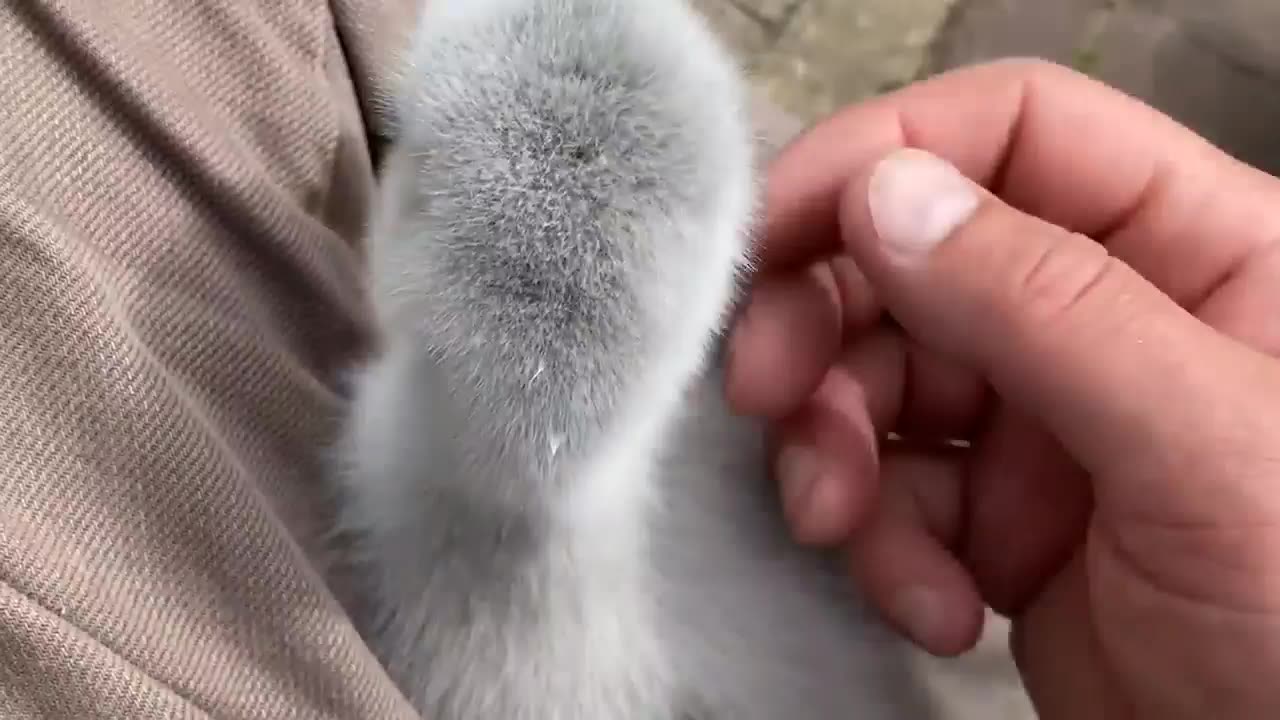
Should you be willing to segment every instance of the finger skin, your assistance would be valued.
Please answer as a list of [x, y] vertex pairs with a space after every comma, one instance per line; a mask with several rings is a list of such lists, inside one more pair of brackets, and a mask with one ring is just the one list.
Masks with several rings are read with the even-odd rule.
[[[849, 250], [907, 332], [927, 347], [980, 372], [1004, 399], [1022, 412], [1041, 419], [1091, 471], [1150, 471], [1171, 461], [1167, 451], [1186, 442], [1191, 425], [1220, 397], [1223, 370], [1235, 362], [1225, 340], [1092, 240], [1018, 211], [974, 186], [982, 201], [975, 212], [936, 247], [910, 264], [891, 256], [881, 244], [868, 200], [875, 179], [876, 169], [850, 182], [841, 212]], [[1170, 387], [1191, 387], [1174, 413], [1165, 407]]]
[[[784, 511], [797, 543], [831, 547], [847, 536], [850, 527], [857, 525], [875, 504], [879, 486], [874, 481], [879, 472], [876, 438], [865, 404], [855, 401], [834, 405], [815, 402], [780, 424], [781, 430], [771, 442], [770, 453], [774, 459]], [[788, 478], [786, 460], [798, 447], [816, 460], [816, 467], [806, 468], [817, 477]]]
[[[895, 626], [928, 652], [948, 657], [971, 649], [980, 635], [984, 617], [984, 605], [968, 573], [956, 558], [954, 544], [961, 528], [963, 510], [960, 499], [964, 472], [962, 461], [952, 458], [915, 454], [892, 454], [883, 458], [881, 497], [872, 514], [861, 524], [847, 547], [849, 570], [856, 583]], [[927, 594], [930, 619], [923, 624], [918, 616], [921, 593]]]
[[[955, 70], [840, 112], [794, 141], [772, 163], [766, 187], [766, 215], [759, 253], [762, 277], [842, 252], [839, 205], [849, 183], [887, 153], [902, 146], [920, 148], [946, 159], [1014, 207], [1105, 244], [1112, 256], [1136, 270], [1159, 289], [1221, 331], [1280, 356], [1280, 319], [1267, 309], [1280, 305], [1280, 213], [1274, 212], [1280, 181], [1233, 159], [1151, 107], [1066, 68], [1036, 60], [1008, 60]], [[809, 309], [798, 305], [776, 312], [753, 330], [734, 331], [743, 350], [728, 367], [733, 402], [744, 413], [766, 416], [774, 408], [798, 405], [820, 376], [810, 368], [806, 382], [769, 392], [763, 379], [785, 370], [784, 363], [764, 348], [775, 338], [801, 356], [818, 355], [830, 343], [792, 334], [787, 328], [803, 321]], [[756, 353], [766, 357], [746, 363]]]
[[1120, 688], [1115, 687], [1092, 617], [1086, 561], [1082, 553], [1075, 553], [1061, 571], [1045, 584], [1035, 606], [1015, 618], [1010, 639], [1012, 655], [1040, 720], [1076, 720], [1080, 718], [1116, 719], [1121, 720], [1137, 717]]
[[[881, 326], [844, 349], [808, 402], [810, 407], [826, 409], [821, 413], [810, 412], [803, 427], [807, 436], [826, 439], [818, 448], [833, 471], [826, 480], [850, 486], [830, 491], [829, 503], [807, 502], [802, 507], [788, 506], [788, 517], [807, 541], [817, 544], [836, 544], [847, 538], [864, 515], [864, 499], [872, 496], [879, 479], [861, 454], [850, 455], [848, 448], [852, 443], [875, 455], [889, 432], [899, 432], [906, 422], [918, 433], [909, 437], [913, 446], [938, 447], [953, 439], [972, 436], [986, 398], [985, 387], [970, 373], [963, 373], [934, 359], [908, 340], [896, 328]], [[795, 423], [782, 425], [783, 446], [806, 441], [797, 434]], [[851, 513], [849, 498], [860, 498]], [[815, 424], [830, 425], [815, 433]], [[927, 392], [931, 404], [919, 396]]]
[[[765, 275], [845, 251], [853, 257], [881, 303], [940, 365], [975, 368], [1007, 405], [997, 417], [1034, 419], [1028, 439], [1051, 437], [1062, 446], [1035, 462], [1012, 447], [1020, 432], [991, 433], [971, 468], [950, 468], [945, 474], [968, 486], [961, 512], [969, 526], [959, 547], [895, 476], [903, 474], [881, 458], [876, 503], [854, 527], [849, 553], [851, 571], [880, 609], [926, 648], [945, 655], [964, 648], [967, 610], [980, 606], [971, 570], [987, 597], [1017, 615], [1020, 664], [1046, 718], [1130, 713], [1126, 697], [1090, 668], [1108, 655], [1112, 674], [1146, 678], [1145, 706], [1168, 718], [1173, 708], [1275, 707], [1273, 686], [1243, 688], [1250, 668], [1275, 652], [1274, 636], [1258, 632], [1257, 618], [1278, 608], [1274, 566], [1280, 498], [1274, 491], [1275, 398], [1280, 397], [1280, 322], [1273, 308], [1280, 307], [1280, 183], [1235, 161], [1149, 108], [1061, 68], [1021, 61], [962, 70], [840, 114], [789, 147], [771, 170], [763, 255]], [[880, 253], [866, 198], [875, 164], [898, 147], [922, 147], [953, 162], [988, 192], [978, 214], [916, 267], [906, 268]], [[788, 336], [797, 306], [773, 316], [776, 343], [797, 348]], [[926, 605], [946, 616], [922, 633], [907, 620]], [[1091, 512], [1090, 541], [1081, 545], [1083, 518]], [[919, 589], [941, 594], [921, 605]], [[1091, 620], [1090, 604], [1106, 611]]]
[[801, 504], [787, 503], [787, 513], [798, 539], [812, 545], [833, 546], [843, 541], [867, 515], [879, 491], [879, 445], [883, 426], [898, 415], [903, 385], [903, 346], [897, 334], [883, 329], [873, 333], [829, 370], [803, 414], [801, 423], [790, 422], [783, 425], [783, 446], [809, 442], [821, 456], [828, 471], [822, 479], [826, 485]]
[[1235, 160], [1157, 110], [1075, 71], [1039, 60], [1006, 60], [959, 69], [841, 111], [793, 142], [772, 162], [766, 188], [766, 218], [760, 257], [765, 267], [783, 266], [840, 251], [839, 206], [847, 184], [892, 150], [912, 146], [943, 158], [1014, 207], [1109, 245], [1110, 251], [1184, 305], [1201, 299], [1256, 251], [1274, 246], [1280, 234], [1280, 220], [1273, 208], [1280, 181]]
[[850, 257], [837, 256], [814, 263], [807, 268], [771, 274], [759, 278], [730, 339], [729, 372], [726, 377], [726, 394], [731, 407], [740, 414], [777, 419], [794, 412], [816, 389], [839, 352], [842, 341], [871, 329], [883, 315], [870, 287]]
[[1011, 615], [1022, 610], [1053, 575], [1061, 571], [1084, 534], [1093, 502], [1085, 472], [1035, 420], [1001, 406], [972, 450], [966, 485], [967, 520], [963, 556], [987, 602], [998, 612]]
[[900, 416], [892, 419], [892, 425], [887, 428], [901, 435], [922, 440], [926, 442], [974, 438], [979, 430], [990, 404], [988, 389], [984, 380], [972, 369], [960, 366], [923, 347], [915, 340], [903, 339], [907, 347], [905, 354], [905, 378]]
[[741, 414], [778, 420], [795, 413], [816, 388], [840, 349], [843, 308], [833, 278], [817, 267], [763, 278], [757, 283], [729, 341], [725, 390], [730, 407]]

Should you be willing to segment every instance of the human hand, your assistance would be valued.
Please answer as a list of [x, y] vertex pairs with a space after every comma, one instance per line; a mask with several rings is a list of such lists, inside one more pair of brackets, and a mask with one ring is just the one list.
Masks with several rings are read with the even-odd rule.
[[[891, 620], [933, 653], [960, 653], [976, 640], [985, 603], [1014, 618], [1013, 650], [1029, 692], [1042, 718], [1271, 718], [1280, 709], [1280, 436], [1280, 182], [1231, 159], [1155, 111], [1078, 75], [1044, 63], [1004, 62], [955, 72], [848, 110], [816, 128], [783, 152], [770, 172], [761, 279], [731, 341], [727, 392], [739, 411], [773, 419], [785, 508], [799, 538], [808, 543], [846, 546], [852, 573]], [[941, 442], [954, 437], [970, 441], [967, 449]], [[882, 305], [900, 326], [882, 322]], [[904, 441], [880, 441], [891, 430]]]

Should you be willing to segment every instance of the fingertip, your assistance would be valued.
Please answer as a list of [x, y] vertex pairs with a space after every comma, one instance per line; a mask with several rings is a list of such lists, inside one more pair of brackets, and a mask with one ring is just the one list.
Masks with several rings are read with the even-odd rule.
[[879, 475], [876, 443], [868, 418], [850, 417], [829, 407], [814, 403], [791, 419], [784, 429], [778, 461], [779, 480], [782, 484], [784, 507], [794, 538], [802, 544], [817, 546], [833, 546], [845, 541], [865, 519], [874, 505]]
[[985, 607], [974, 584], [959, 562], [923, 532], [898, 532], [888, 531], [875, 536], [859, 537], [850, 554], [851, 573], [860, 590], [864, 592], [890, 625], [928, 653], [942, 657], [959, 655], [973, 648], [980, 638], [985, 619]]
[[980, 639], [985, 619], [983, 606], [975, 594], [960, 586], [946, 587], [934, 587], [926, 585], [914, 585], [895, 591], [886, 609], [887, 616], [920, 647], [931, 654], [942, 657], [954, 657], [972, 649]]
[[841, 318], [838, 297], [813, 274], [806, 272], [761, 280], [753, 290], [744, 311], [731, 330], [726, 359], [725, 391], [730, 405], [737, 413], [758, 417], [781, 418], [796, 411], [814, 391], [839, 350]]
[[903, 504], [902, 489], [886, 486], [886, 494], [871, 517], [847, 544], [846, 555], [849, 571], [859, 589], [892, 627], [929, 653], [940, 656], [953, 656], [971, 649], [980, 637], [985, 617], [985, 606], [974, 581], [966, 569], [929, 527], [919, 512]]
[[840, 477], [841, 471], [833, 466], [816, 479], [805, 496], [788, 503], [794, 540], [802, 544], [816, 546], [831, 546], [847, 536], [850, 529], [856, 522], [854, 515], [857, 504], [853, 497], [853, 486]]

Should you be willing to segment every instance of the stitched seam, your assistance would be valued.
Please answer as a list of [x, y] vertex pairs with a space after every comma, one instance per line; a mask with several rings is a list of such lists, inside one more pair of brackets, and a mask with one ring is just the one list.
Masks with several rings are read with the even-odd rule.
[[[0, 585], [18, 595], [57, 623], [71, 629], [126, 665], [129, 669], [144, 677], [152, 684], [171, 695], [179, 701], [198, 711], [202, 716], [211, 720], [218, 717], [197, 701], [183, 694], [170, 684], [159, 679], [150, 673], [143, 670], [100, 637], [86, 630], [83, 626], [68, 619], [39, 600], [31, 594], [20, 589], [7, 579], [0, 577]], [[0, 633], [5, 629], [0, 628]]]

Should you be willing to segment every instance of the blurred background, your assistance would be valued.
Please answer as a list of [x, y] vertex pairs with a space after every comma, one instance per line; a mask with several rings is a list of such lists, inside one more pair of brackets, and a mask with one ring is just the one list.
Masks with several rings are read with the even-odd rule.
[[[848, 103], [879, 94], [940, 71], [988, 59], [1011, 56], [1038, 56], [1069, 65], [1142, 99], [1178, 119], [1233, 155], [1273, 174], [1280, 174], [1280, 15], [1280, 0], [694, 0], [741, 56], [760, 90], [804, 125]], [[1033, 715], [1008, 656], [1005, 624], [994, 617], [979, 649], [957, 660], [940, 661], [920, 656], [920, 666], [938, 703], [938, 720], [1032, 720]], [[1065, 137], [1063, 142], [1088, 142]]]

